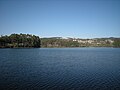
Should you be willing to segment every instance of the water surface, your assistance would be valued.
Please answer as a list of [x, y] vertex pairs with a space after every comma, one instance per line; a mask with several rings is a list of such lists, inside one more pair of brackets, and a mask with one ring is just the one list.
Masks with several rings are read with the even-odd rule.
[[120, 90], [120, 49], [118, 48], [43, 48], [37, 49], [39, 48], [35, 49], [0, 49], [0, 90], [52, 90]]

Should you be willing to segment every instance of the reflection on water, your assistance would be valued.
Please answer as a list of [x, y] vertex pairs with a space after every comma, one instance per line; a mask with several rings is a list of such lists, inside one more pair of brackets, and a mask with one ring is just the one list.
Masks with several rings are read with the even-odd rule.
[[120, 49], [116, 48], [61, 48], [57, 49], [57, 48], [52, 49], [48, 48], [47, 49], [43, 48], [39, 48], [41, 49], [0, 49], [0, 90], [6, 89], [7, 90], [12, 89], [10, 90], [16, 89], [20, 90], [18, 89], [25, 90], [23, 89], [29, 90], [31, 89], [34, 90], [81, 90], [79, 89], [88, 90], [106, 90], [120, 90]]

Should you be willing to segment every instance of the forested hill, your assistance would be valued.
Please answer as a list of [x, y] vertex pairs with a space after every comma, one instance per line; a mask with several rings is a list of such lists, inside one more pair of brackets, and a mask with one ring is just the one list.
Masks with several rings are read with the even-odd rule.
[[52, 47], [120, 47], [120, 38], [116, 38], [112, 37], [108, 38], [99, 38], [87, 39], [73, 38], [68, 38], [56, 37], [53, 37], [49, 38], [41, 38], [42, 45], [40, 46], [45, 47], [49, 47], [47, 48]]
[[12, 34], [8, 36], [8, 35], [1, 36], [0, 39], [0, 48], [37, 48], [41, 47], [46, 48], [52, 48], [57, 47], [55, 48], [70, 47], [120, 47], [120, 38], [112, 38], [114, 37], [108, 38], [100, 38], [88, 39], [72, 38], [65, 38], [59, 37], [43, 38], [39, 38], [39, 36], [32, 35], [28, 34], [24, 34], [20, 33], [22, 34]]
[[12, 34], [8, 36], [7, 35], [3, 36], [0, 37], [0, 48], [33, 48], [31, 47], [35, 48], [39, 48], [41, 45], [41, 41], [39, 37], [39, 36], [32, 35], [28, 34], [24, 34], [20, 33], [22, 34]]

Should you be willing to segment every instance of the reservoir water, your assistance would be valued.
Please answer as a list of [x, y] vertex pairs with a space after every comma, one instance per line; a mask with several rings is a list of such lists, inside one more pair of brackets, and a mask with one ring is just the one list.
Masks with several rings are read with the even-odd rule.
[[0, 90], [120, 90], [120, 48], [36, 48], [34, 49], [0, 49]]

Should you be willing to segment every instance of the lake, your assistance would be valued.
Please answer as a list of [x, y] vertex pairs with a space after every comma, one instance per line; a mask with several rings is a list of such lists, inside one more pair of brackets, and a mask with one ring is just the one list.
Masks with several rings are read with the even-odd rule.
[[0, 90], [120, 90], [120, 48], [35, 48], [33, 49], [0, 49]]

